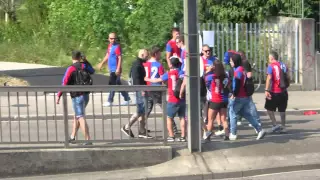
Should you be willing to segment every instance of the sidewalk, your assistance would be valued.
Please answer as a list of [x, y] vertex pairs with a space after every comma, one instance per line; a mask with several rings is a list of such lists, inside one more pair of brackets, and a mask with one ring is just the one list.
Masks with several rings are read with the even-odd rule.
[[[320, 143], [320, 133], [318, 120], [320, 115], [313, 116], [288, 116], [288, 133], [283, 135], [275, 134], [268, 134], [264, 139], [259, 141], [255, 140], [254, 130], [245, 124], [239, 128], [239, 140], [231, 142], [224, 142], [221, 138], [215, 137], [212, 143], [203, 144], [203, 153], [190, 154], [186, 149], [186, 145], [174, 146], [176, 150], [174, 159], [168, 162], [148, 167], [123, 170], [86, 173], [64, 174], [59, 175], [27, 177], [23, 179], [30, 180], [38, 180], [43, 179], [58, 180], [64, 180], [71, 179], [76, 180], [89, 179], [93, 180], [104, 179], [112, 180], [129, 179], [157, 179], [161, 180], [172, 179], [191, 180], [214, 179], [240, 177], [245, 177], [262, 174], [320, 168], [320, 155], [319, 151]], [[270, 128], [271, 126], [270, 121], [263, 117], [263, 123], [265, 127]], [[14, 178], [10, 180], [16, 180], [20, 178]]]

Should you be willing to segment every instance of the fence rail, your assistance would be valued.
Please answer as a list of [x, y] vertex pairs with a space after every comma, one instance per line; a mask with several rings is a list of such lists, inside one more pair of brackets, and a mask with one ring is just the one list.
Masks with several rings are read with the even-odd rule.
[[[88, 124], [91, 137], [91, 141], [94, 145], [121, 146], [119, 145], [132, 146], [136, 146], [140, 144], [146, 145], [151, 144], [163, 144], [166, 137], [166, 87], [162, 86], [127, 86], [40, 86], [18, 87], [0, 87], [0, 148], [5, 148], [9, 147], [13, 148], [30, 147], [49, 145], [53, 147], [67, 147], [65, 148], [80, 147], [79, 143], [86, 142], [82, 136], [77, 137], [77, 146], [69, 143], [69, 139], [72, 128], [74, 114], [72, 108], [72, 101], [67, 92], [77, 91], [90, 92], [90, 99], [86, 109], [86, 119]], [[114, 105], [109, 107], [104, 107], [103, 103], [107, 101], [107, 96], [110, 91], [124, 91], [128, 92], [145, 91], [146, 89], [151, 92], [156, 91], [162, 93], [162, 108], [155, 107], [149, 118], [146, 122], [146, 127], [154, 138], [147, 140], [129, 138], [120, 132], [121, 127], [129, 122], [131, 115], [136, 112], [136, 108], [135, 104], [127, 105], [124, 106], [120, 104], [122, 98], [119, 93], [115, 98]], [[63, 91], [62, 102], [56, 105], [56, 92]], [[137, 135], [138, 124], [132, 127], [132, 132]], [[130, 93], [132, 101], [135, 102], [135, 93]]]

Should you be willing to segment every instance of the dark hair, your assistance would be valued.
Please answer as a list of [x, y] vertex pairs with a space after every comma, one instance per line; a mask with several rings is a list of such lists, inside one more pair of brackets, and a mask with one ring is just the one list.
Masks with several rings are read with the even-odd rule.
[[171, 32], [180, 32], [179, 28], [173, 27], [175, 28], [172, 28]]
[[154, 45], [151, 49], [151, 56], [154, 57], [155, 57], [156, 54], [162, 51], [161, 50], [159, 47], [155, 46]]
[[246, 55], [244, 51], [241, 50], [237, 52], [240, 54], [240, 55], [243, 61], [246, 61], [247, 60]]
[[183, 36], [179, 36], [178, 35], [177, 40], [179, 40], [179, 42], [181, 42], [185, 43], [184, 38]]
[[75, 60], [80, 60], [82, 56], [82, 53], [80, 51], [76, 50], [75, 50], [73, 51], [72, 52], [72, 59]]
[[221, 82], [226, 78], [226, 75], [225, 70], [223, 64], [220, 60], [215, 60], [214, 63], [215, 68], [214, 71], [215, 75], [219, 78]]
[[242, 59], [240, 55], [238, 54], [233, 54], [232, 56], [232, 60], [234, 64], [235, 69], [236, 68], [242, 65]]
[[276, 51], [272, 50], [271, 50], [269, 54], [272, 56], [273, 56], [274, 59], [278, 60], [278, 53]]
[[175, 57], [171, 57], [170, 59], [171, 65], [175, 68], [179, 68], [180, 66], [180, 62], [179, 58]]
[[202, 50], [205, 46], [206, 47], [210, 48], [210, 46], [206, 44], [205, 43], [202, 47]]

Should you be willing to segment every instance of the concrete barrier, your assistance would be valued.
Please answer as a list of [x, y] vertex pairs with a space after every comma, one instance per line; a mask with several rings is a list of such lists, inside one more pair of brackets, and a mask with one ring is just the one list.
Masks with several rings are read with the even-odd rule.
[[51, 149], [25, 150], [16, 150], [0, 151], [0, 178], [7, 177], [12, 177], [34, 175], [54, 174], [93, 171], [106, 171], [110, 170], [134, 168], [154, 165], [168, 161], [172, 159], [172, 148], [168, 146], [155, 146], [151, 147], [139, 147], [117, 148], [97, 148]]

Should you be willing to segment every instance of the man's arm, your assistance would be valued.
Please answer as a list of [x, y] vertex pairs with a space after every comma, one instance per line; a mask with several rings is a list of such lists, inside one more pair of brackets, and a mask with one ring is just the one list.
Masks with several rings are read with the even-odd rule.
[[92, 66], [89, 61], [85, 60], [84, 61], [84, 69], [86, 69], [86, 72], [87, 70], [90, 74], [94, 74], [95, 72], [94, 68]]
[[107, 52], [104, 58], [99, 64], [98, 67], [100, 71], [102, 67], [102, 66], [108, 61], [109, 53]]
[[271, 66], [269, 65], [267, 69], [267, 73], [266, 84], [266, 89], [264, 90], [269, 91], [270, 89], [270, 85], [272, 77], [272, 72], [273, 74], [272, 70], [273, 71]]
[[[69, 82], [73, 71], [72, 70], [72, 66], [71, 66], [69, 67], [68, 67], [66, 71], [62, 80], [62, 84], [63, 86], [68, 85]], [[62, 93], [60, 90], [57, 94], [58, 99], [57, 102], [58, 102], [62, 94]]]
[[185, 75], [183, 78], [183, 81], [180, 89], [180, 93], [179, 97], [182, 98], [184, 93], [185, 93], [186, 85], [186, 83], [187, 79]]
[[116, 72], [119, 73], [121, 72], [122, 62], [122, 56], [121, 49], [120, 45], [118, 45], [115, 51], [116, 54], [118, 59]]
[[172, 53], [172, 49], [169, 43], [166, 45], [166, 57], [167, 63], [169, 68], [171, 68], [171, 64], [170, 59]]
[[235, 98], [238, 94], [240, 90], [241, 83], [241, 79], [243, 74], [241, 72], [237, 72], [236, 77], [233, 78], [233, 89], [232, 93]]

